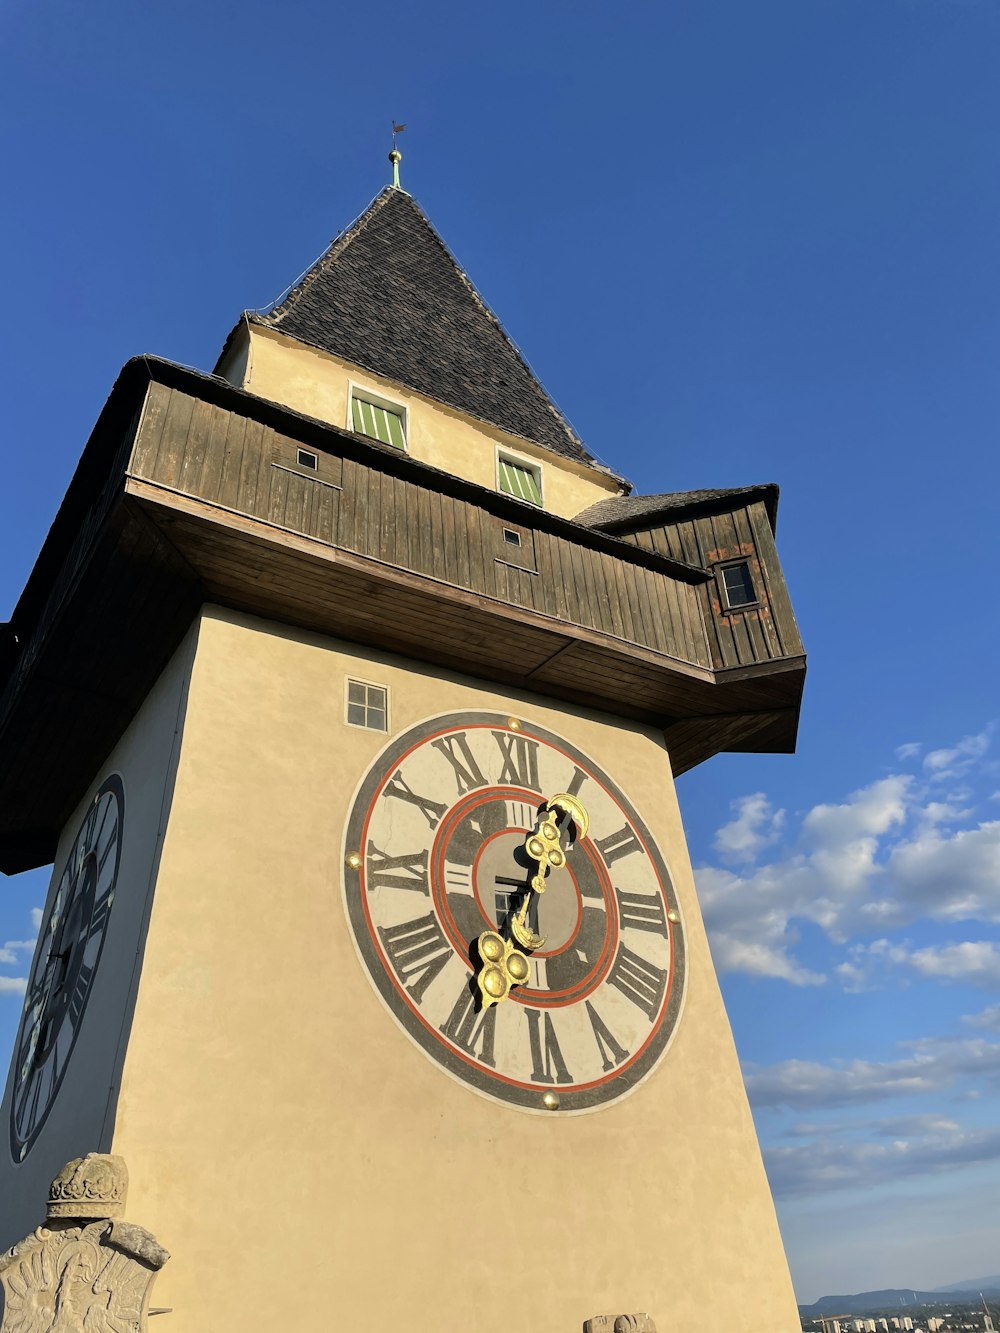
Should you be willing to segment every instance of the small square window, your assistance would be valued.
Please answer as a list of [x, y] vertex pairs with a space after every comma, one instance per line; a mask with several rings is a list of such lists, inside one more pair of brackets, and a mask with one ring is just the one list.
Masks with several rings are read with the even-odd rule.
[[757, 603], [757, 597], [748, 560], [724, 566], [720, 571], [726, 609], [738, 609]]
[[406, 448], [404, 409], [386, 402], [377, 402], [358, 393], [353, 393], [351, 399], [351, 418], [354, 431], [401, 450]]
[[387, 688], [355, 680], [347, 680], [346, 716], [348, 724], [384, 732], [387, 728]]
[[301, 448], [297, 450], [297, 461], [298, 465], [314, 471], [318, 469], [318, 455], [309, 451]]
[[521, 547], [521, 537], [519, 533], [511, 529], [503, 528], [503, 538], [505, 543], [517, 547]]
[[541, 468], [500, 454], [498, 458], [498, 486], [502, 492], [537, 506], [542, 505]]

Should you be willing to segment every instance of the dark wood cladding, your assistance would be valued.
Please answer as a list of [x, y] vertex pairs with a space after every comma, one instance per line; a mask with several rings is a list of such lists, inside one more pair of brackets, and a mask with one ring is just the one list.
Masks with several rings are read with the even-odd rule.
[[[664, 728], [675, 773], [724, 750], [792, 750], [805, 667], [764, 508], [756, 503], [618, 538], [549, 515], [171, 364], [143, 359], [128, 364], [108, 400], [9, 625], [0, 633], [0, 872], [15, 873], [52, 859], [57, 838], [101, 760], [117, 742], [202, 606], [206, 603], [398, 653], [421, 662]], [[755, 627], [729, 625], [712, 600], [717, 584], [697, 565], [735, 554], [755, 560], [767, 598]]]
[[[319, 464], [314, 470], [297, 461], [302, 445], [297, 439], [166, 386], [153, 384], [129, 469], [134, 477], [359, 555], [545, 616], [588, 628], [697, 666], [711, 666], [698, 585], [628, 560], [626, 547], [620, 554], [594, 549], [526, 522], [513, 523], [483, 505], [441, 492], [437, 487], [393, 476], [372, 462], [313, 450]], [[504, 539], [505, 529], [521, 538], [518, 546]]]
[[711, 513], [692, 515], [623, 535], [623, 539], [649, 551], [714, 570], [728, 562], [746, 559], [758, 594], [758, 604], [742, 610], [728, 610], [723, 604], [716, 578], [699, 588], [712, 665], [717, 668], [735, 667], [803, 656], [804, 651], [777, 553], [765, 502], [759, 500]]

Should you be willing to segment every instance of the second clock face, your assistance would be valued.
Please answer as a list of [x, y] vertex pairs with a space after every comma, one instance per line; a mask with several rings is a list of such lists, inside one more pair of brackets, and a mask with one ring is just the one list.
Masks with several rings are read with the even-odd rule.
[[[375, 760], [348, 815], [345, 853], [345, 892], [348, 915], [362, 961], [380, 996], [411, 1038], [444, 1068], [481, 1092], [527, 1109], [542, 1109], [557, 1096], [560, 1111], [588, 1110], [617, 1099], [644, 1077], [662, 1056], [679, 1015], [684, 981], [684, 955], [679, 916], [667, 867], [643, 820], [613, 780], [582, 752], [551, 732], [506, 716], [477, 712], [439, 717], [400, 736]], [[512, 916], [528, 901], [526, 926], [545, 942], [528, 952], [528, 979], [499, 1004], [484, 1007], [476, 978], [480, 965], [476, 942], [485, 930], [510, 937]], [[542, 894], [529, 889], [538, 868], [524, 848], [548, 797], [567, 792], [584, 806], [590, 821], [586, 835], [569, 845], [564, 867], [550, 870]]]
[[43, 924], [27, 992], [14, 1058], [15, 1078], [11, 1103], [11, 1150], [15, 1160], [23, 1160], [41, 1129], [55, 1101], [78, 1034], [100, 960], [116, 887], [124, 834], [125, 802], [123, 782], [116, 774], [106, 780], [94, 798], [74, 840]]

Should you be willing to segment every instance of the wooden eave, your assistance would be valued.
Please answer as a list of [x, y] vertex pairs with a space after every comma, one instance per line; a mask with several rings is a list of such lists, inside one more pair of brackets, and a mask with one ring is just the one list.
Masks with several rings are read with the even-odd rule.
[[[523, 504], [169, 362], [143, 357], [127, 363], [98, 421], [14, 614], [0, 650], [0, 870], [11, 874], [52, 859], [58, 833], [204, 604], [214, 604], [665, 728], [677, 772], [723, 749], [793, 749], [805, 659], [786, 659], [719, 673], [710, 666], [697, 591], [708, 573]], [[300, 446], [315, 450], [340, 482], [300, 477], [280, 460]], [[322, 504], [339, 504], [339, 526], [309, 528], [308, 514], [321, 517], [313, 485], [323, 485]], [[524, 535], [525, 548], [510, 561], [495, 540], [506, 526]], [[234, 440], [240, 440], [241, 465], [258, 489], [233, 476]], [[292, 490], [307, 498], [291, 513]]]

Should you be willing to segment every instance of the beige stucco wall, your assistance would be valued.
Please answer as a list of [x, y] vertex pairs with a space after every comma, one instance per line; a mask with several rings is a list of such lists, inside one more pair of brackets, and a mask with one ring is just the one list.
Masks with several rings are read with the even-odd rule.
[[619, 483], [592, 468], [578, 465], [526, 440], [476, 420], [394, 382], [382, 378], [331, 355], [259, 326], [243, 325], [218, 373], [250, 392], [341, 428], [353, 429], [348, 412], [350, 385], [368, 389], [407, 409], [408, 452], [417, 459], [493, 490], [497, 487], [497, 447], [541, 465], [544, 509], [569, 518], [600, 500], [619, 493]]
[[[324, 1323], [436, 1333], [441, 1329], [509, 1333], [510, 1326], [573, 1333], [590, 1314], [648, 1309], [665, 1333], [707, 1326], [797, 1330], [796, 1308], [734, 1049], [701, 923], [667, 758], [657, 734], [568, 708], [229, 613], [207, 610], [201, 622], [176, 782], [159, 870], [113, 1143], [133, 1174], [129, 1216], [152, 1230], [175, 1255], [158, 1279], [153, 1304], [170, 1307], [169, 1329], [307, 1330]], [[632, 1095], [605, 1109], [570, 1117], [527, 1114], [484, 1099], [439, 1071], [395, 1025], [374, 993], [351, 943], [341, 895], [343, 818], [358, 781], [387, 738], [344, 724], [344, 680], [347, 673], [390, 686], [393, 734], [444, 710], [471, 708], [506, 710], [563, 734], [620, 782], [664, 850], [676, 883], [688, 940], [689, 990], [677, 1033], [659, 1068]]]

